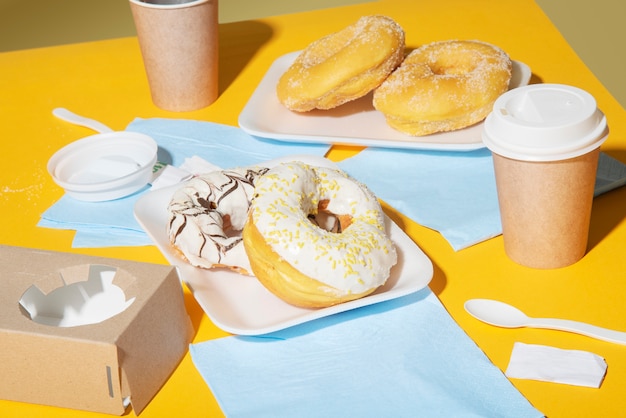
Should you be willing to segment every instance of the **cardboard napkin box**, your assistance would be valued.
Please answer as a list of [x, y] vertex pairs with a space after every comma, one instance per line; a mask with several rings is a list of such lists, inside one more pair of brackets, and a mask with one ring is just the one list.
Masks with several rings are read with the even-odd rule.
[[0, 377], [0, 398], [5, 399], [120, 415], [124, 414], [130, 403], [136, 415], [141, 412], [169, 377], [187, 351], [194, 331], [185, 308], [182, 288], [175, 267], [169, 266], [0, 245]]

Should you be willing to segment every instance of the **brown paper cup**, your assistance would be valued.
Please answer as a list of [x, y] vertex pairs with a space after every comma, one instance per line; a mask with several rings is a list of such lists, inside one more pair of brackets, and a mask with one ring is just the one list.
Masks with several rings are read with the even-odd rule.
[[485, 144], [492, 151], [502, 227], [505, 252], [514, 262], [530, 267], [547, 269], [564, 267], [579, 261], [586, 254], [591, 212], [600, 147], [609, 134], [605, 115], [598, 109], [595, 99], [588, 93], [575, 87], [555, 84], [538, 84], [513, 89], [499, 97], [485, 121], [482, 137]]
[[599, 153], [599, 147], [587, 154], [570, 159], [548, 162], [533, 162], [510, 159], [494, 153], [494, 165], [503, 232], [505, 253], [514, 261], [529, 267], [547, 269], [564, 267], [579, 261], [587, 251], [588, 234]]
[[177, 1], [167, 0], [129, 0], [152, 97], [153, 103], [161, 109], [173, 111], [189, 111], [203, 108], [214, 102], [218, 96], [218, 0]]

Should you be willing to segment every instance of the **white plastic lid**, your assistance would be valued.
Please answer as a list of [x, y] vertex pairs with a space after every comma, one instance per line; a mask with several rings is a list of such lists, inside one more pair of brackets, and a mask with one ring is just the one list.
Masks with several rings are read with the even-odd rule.
[[67, 194], [77, 199], [87, 201], [101, 201], [112, 200], [132, 194], [148, 184], [152, 179], [152, 170], [157, 158], [158, 147], [153, 138], [143, 134], [123, 131], [98, 134], [83, 138], [64, 147], [55, 153], [48, 162], [48, 170], [56, 183], [65, 189]]
[[517, 88], [506, 92], [495, 101], [492, 111], [485, 120], [482, 137], [485, 144], [490, 150], [505, 157], [527, 161], [551, 161], [567, 159], [582, 155], [600, 146], [608, 136], [606, 117], [597, 107], [595, 99], [587, 92], [575, 87], [556, 84], [537, 84]]

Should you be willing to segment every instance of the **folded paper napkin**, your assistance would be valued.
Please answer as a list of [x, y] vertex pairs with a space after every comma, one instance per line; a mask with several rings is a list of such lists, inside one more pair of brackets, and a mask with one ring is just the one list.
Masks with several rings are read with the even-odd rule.
[[[501, 224], [491, 152], [486, 148], [468, 152], [438, 152], [368, 148], [351, 158], [339, 163], [342, 169], [371, 188], [376, 195], [404, 215], [420, 224], [440, 232], [456, 251], [501, 234]], [[601, 152], [597, 174], [595, 196], [626, 184], [626, 165]]]
[[146, 187], [139, 192], [125, 198], [104, 202], [86, 202], [77, 200], [65, 195], [47, 210], [43, 214], [37, 226], [52, 228], [76, 230], [72, 245], [76, 248], [118, 246], [138, 246], [154, 244], [135, 219], [133, 210], [135, 203], [141, 195], [150, 188]]
[[600, 387], [607, 370], [607, 364], [603, 358], [593, 353], [579, 350], [566, 350], [553, 347], [515, 342], [506, 374], [510, 378], [526, 379], [596, 388]]
[[463, 417], [543, 417], [541, 413], [531, 405], [456, 324], [431, 291], [427, 288], [415, 294], [349, 311], [258, 337], [236, 336], [192, 344], [190, 350], [195, 365], [211, 389], [226, 416], [233, 417]]
[[[369, 148], [339, 163], [340, 167], [357, 179], [369, 186], [379, 197], [404, 215], [420, 224], [440, 232], [456, 251], [501, 234], [501, 228], [491, 153], [486, 149], [467, 152], [447, 152]], [[151, 135], [159, 145], [158, 160], [179, 168], [186, 159], [196, 156], [216, 166], [227, 168], [254, 164], [284, 156], [299, 154], [325, 155], [329, 147], [325, 145], [289, 143], [253, 138], [238, 128], [206, 122], [162, 119], [136, 119], [126, 129]], [[73, 247], [93, 247], [147, 245], [152, 243], [132, 216], [135, 202], [139, 194], [107, 203], [86, 203], [64, 196], [42, 215], [38, 226], [76, 230]], [[626, 183], [626, 165], [601, 152], [595, 194], [603, 193]]]
[[[156, 119], [135, 119], [126, 129], [146, 134], [154, 138], [159, 147], [158, 161], [178, 168], [188, 159], [196, 156], [217, 166], [225, 168], [252, 165], [280, 157], [297, 154], [309, 154], [323, 157], [327, 152], [330, 146], [313, 144], [295, 144], [257, 139], [250, 136], [238, 128], [214, 123], [184, 120]], [[72, 247], [96, 247], [149, 245], [153, 243], [134, 218], [133, 213], [134, 204], [141, 195], [151, 188], [147, 187], [139, 192], [125, 198], [107, 202], [82, 202], [65, 195], [43, 214], [37, 226], [76, 230]]]

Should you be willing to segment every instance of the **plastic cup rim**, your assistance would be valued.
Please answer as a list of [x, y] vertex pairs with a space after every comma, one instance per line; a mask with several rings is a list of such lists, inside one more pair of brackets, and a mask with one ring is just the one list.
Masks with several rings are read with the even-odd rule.
[[128, 0], [132, 3], [138, 6], [147, 8], [169, 10], [180, 9], [195, 6], [204, 3], [206, 3], [210, 0], [191, 0], [183, 3], [161, 4], [150, 3], [140, 0]]

